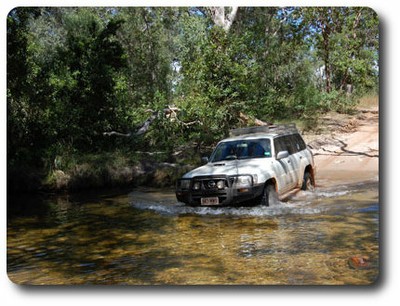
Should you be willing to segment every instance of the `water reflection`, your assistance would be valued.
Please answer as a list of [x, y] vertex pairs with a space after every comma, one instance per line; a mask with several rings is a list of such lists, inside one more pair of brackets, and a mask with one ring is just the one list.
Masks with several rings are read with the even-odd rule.
[[[347, 188], [321, 189], [314, 194], [302, 193], [275, 208], [259, 207], [219, 208], [187, 207], [175, 201], [173, 193], [168, 191], [140, 190], [121, 196], [93, 196], [83, 199], [69, 197], [39, 198], [13, 198], [8, 204], [8, 233], [7, 248], [8, 275], [14, 282], [32, 284], [241, 284], [370, 284], [376, 279], [379, 272], [379, 223], [378, 187], [376, 182]], [[348, 258], [357, 255], [369, 256], [368, 269], [358, 270], [349, 266]]]

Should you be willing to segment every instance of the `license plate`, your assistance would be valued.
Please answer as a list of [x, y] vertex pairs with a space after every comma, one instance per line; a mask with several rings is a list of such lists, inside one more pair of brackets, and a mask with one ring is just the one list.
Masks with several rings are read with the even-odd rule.
[[217, 197], [209, 197], [207, 198], [201, 198], [201, 205], [218, 205], [219, 203], [219, 198]]

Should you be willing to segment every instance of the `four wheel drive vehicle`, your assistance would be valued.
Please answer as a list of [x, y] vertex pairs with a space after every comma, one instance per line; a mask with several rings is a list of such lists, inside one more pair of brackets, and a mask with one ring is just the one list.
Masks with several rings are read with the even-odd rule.
[[315, 183], [315, 169], [313, 157], [294, 124], [278, 125], [246, 128], [231, 130], [231, 137], [220, 141], [209, 158], [203, 158], [206, 164], [187, 173], [177, 181], [176, 192], [177, 200], [191, 206], [221, 206], [244, 203], [260, 204], [268, 206], [278, 199], [282, 199], [295, 189], [313, 190]]

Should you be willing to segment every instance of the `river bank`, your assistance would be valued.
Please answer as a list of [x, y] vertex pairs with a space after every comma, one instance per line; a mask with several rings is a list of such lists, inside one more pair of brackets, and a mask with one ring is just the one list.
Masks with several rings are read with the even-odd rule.
[[331, 113], [321, 118], [325, 130], [319, 134], [315, 134], [303, 135], [306, 141], [313, 152], [317, 169], [317, 184], [336, 184], [337, 182], [346, 183], [353, 183], [379, 179], [379, 114], [378, 105], [366, 108], [359, 108], [353, 115], [335, 114]]

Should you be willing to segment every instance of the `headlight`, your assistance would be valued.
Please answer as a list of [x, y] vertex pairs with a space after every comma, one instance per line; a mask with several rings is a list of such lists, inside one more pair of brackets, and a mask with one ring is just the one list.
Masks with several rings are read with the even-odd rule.
[[217, 183], [217, 188], [220, 189], [224, 189], [225, 187], [225, 181], [223, 180], [219, 180]]
[[244, 188], [251, 187], [252, 185], [252, 177], [248, 175], [243, 175], [245, 176], [237, 176], [235, 181], [235, 185], [234, 187], [238, 189], [240, 188]]
[[190, 179], [183, 179], [181, 180], [180, 181], [180, 188], [183, 189], [189, 189], [190, 185]]
[[198, 181], [197, 181], [193, 183], [193, 185], [192, 189], [195, 190], [200, 190], [201, 186], [201, 183]]

